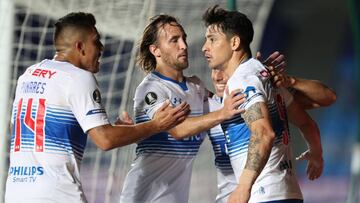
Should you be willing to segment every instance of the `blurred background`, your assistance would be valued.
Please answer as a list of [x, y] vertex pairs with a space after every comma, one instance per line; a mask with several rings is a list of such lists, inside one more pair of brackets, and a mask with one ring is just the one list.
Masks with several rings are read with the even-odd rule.
[[[173, 14], [182, 23], [188, 35], [190, 65], [185, 74], [189, 75], [196, 74], [204, 81], [209, 89], [213, 89], [210, 80], [210, 73], [201, 51], [205, 30], [201, 17], [207, 7], [217, 4], [224, 8], [234, 8], [248, 15], [253, 22], [256, 33], [251, 52], [261, 51], [264, 58], [276, 50], [285, 54], [288, 74], [303, 78], [320, 80], [337, 92], [337, 101], [332, 106], [309, 111], [320, 127], [322, 139], [325, 168], [323, 176], [315, 181], [308, 181], [305, 175], [306, 163], [296, 162], [297, 173], [306, 203], [323, 203], [358, 202], [356, 198], [347, 198], [349, 192], [357, 197], [359, 192], [357, 185], [360, 177], [354, 173], [351, 177], [351, 167], [356, 172], [360, 166], [359, 156], [353, 156], [353, 149], [359, 139], [357, 98], [358, 88], [359, 53], [360, 39], [360, 3], [355, 0], [316, 0], [308, 1], [286, 0], [239, 0], [235, 1], [205, 0], [180, 1], [172, 0], [45, 0], [0, 0], [0, 62], [1, 66], [0, 83], [0, 143], [1, 161], [0, 165], [1, 197], [0, 202], [3, 201], [4, 185], [7, 173], [10, 136], [8, 130], [15, 87], [18, 76], [29, 66], [45, 58], [52, 58], [54, 54], [52, 39], [54, 22], [60, 17], [72, 11], [82, 11], [94, 13], [105, 47], [101, 64], [101, 70], [96, 76], [98, 80], [109, 118], [113, 121], [122, 110], [132, 112], [132, 96], [136, 87], [145, 75], [135, 65], [136, 46], [149, 17], [161, 13]], [[99, 151], [89, 139], [81, 171], [83, 184], [89, 202], [118, 202], [123, 180], [134, 157], [134, 145], [107, 152]], [[206, 139], [202, 145], [194, 166], [191, 188], [190, 203], [212, 202], [216, 195], [216, 180], [213, 154], [210, 142]], [[291, 132], [296, 155], [304, 151], [306, 147], [297, 130], [292, 127]], [[351, 166], [352, 158], [358, 164]]]

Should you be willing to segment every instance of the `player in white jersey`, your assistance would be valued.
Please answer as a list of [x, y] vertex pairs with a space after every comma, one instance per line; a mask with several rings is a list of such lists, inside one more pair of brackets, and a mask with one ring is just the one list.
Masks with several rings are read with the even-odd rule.
[[56, 53], [53, 60], [44, 60], [28, 68], [18, 79], [12, 114], [10, 162], [6, 187], [5, 202], [30, 202], [34, 203], [49, 202], [87, 202], [82, 187], [79, 172], [88, 134], [94, 143], [103, 150], [107, 150], [134, 142], [149, 135], [169, 129], [178, 123], [183, 121], [188, 110], [185, 103], [174, 109], [166, 105], [162, 106], [152, 121], [138, 125], [118, 126], [112, 126], [109, 122], [105, 110], [102, 105], [99, 89], [93, 73], [97, 73], [99, 66], [99, 59], [103, 46], [95, 26], [95, 17], [91, 14], [78, 12], [69, 14], [58, 20], [56, 24], [54, 40], [56, 49]]
[[[226, 141], [225, 136], [222, 129], [220, 125], [218, 125], [208, 131], [208, 135], [212, 145], [215, 157], [215, 162], [217, 177], [217, 186], [218, 192], [214, 203], [226, 203], [230, 194], [232, 193], [237, 186], [237, 181], [233, 170], [231, 164], [226, 147]], [[220, 109], [221, 107], [222, 100], [228, 78], [224, 75], [223, 71], [216, 69], [212, 69], [211, 74], [212, 83], [214, 87], [215, 94], [209, 94], [209, 104], [210, 112]], [[284, 68], [285, 64], [284, 60], [284, 56], [277, 52], [273, 52], [263, 63], [270, 64], [276, 66], [279, 70]], [[273, 71], [274, 76], [279, 76], [279, 72]], [[258, 57], [261, 57], [260, 53]]]
[[[270, 73], [273, 80], [273, 84], [278, 87], [292, 88], [292, 93], [296, 99], [303, 108], [313, 108], [331, 105], [336, 100], [336, 96], [335, 92], [319, 81], [313, 80], [308, 80], [287, 75], [284, 73], [285, 65], [285, 59], [283, 55], [278, 52], [275, 52], [262, 62], [264, 65], [276, 67], [276, 69], [272, 69]], [[215, 162], [217, 173], [217, 179], [218, 193], [215, 202], [218, 203], [226, 203], [230, 194], [237, 186], [237, 181], [231, 166], [230, 158], [227, 153], [225, 136], [220, 125], [218, 125], [211, 129], [210, 129], [208, 134], [212, 144], [215, 156]], [[209, 96], [209, 104], [210, 112], [221, 108], [221, 102], [228, 78], [221, 69], [211, 69], [211, 77], [215, 92], [215, 94]], [[308, 157], [297, 157], [297, 159], [302, 159], [306, 160]], [[259, 51], [256, 58], [261, 59]]]
[[[217, 195], [214, 203], [226, 203], [228, 198], [228, 197], [237, 186], [237, 181], [233, 170], [231, 164], [230, 159], [227, 153], [225, 136], [222, 129], [219, 124], [208, 131], [208, 135], [212, 145], [215, 157], [215, 162], [217, 178]], [[221, 108], [222, 97], [215, 94], [208, 98], [210, 111], [214, 111]]]
[[145, 29], [140, 45], [139, 60], [141, 66], [148, 74], [135, 91], [134, 108], [136, 122], [143, 122], [153, 119], [153, 112], [168, 98], [174, 106], [183, 101], [189, 102], [191, 114], [185, 121], [169, 131], [156, 134], [139, 142], [136, 151], [136, 157], [126, 178], [119, 202], [128, 203], [139, 202], [164, 203], [184, 203], [188, 201], [190, 181], [193, 162], [203, 138], [200, 133], [207, 130], [243, 110], [237, 110], [238, 105], [243, 102], [243, 95], [234, 96], [240, 91], [234, 91], [227, 97], [223, 108], [208, 114], [207, 94], [203, 85], [197, 77], [187, 77], [183, 75], [183, 70], [188, 67], [186, 35], [182, 27], [173, 16], [159, 15], [154, 17]]
[[[211, 68], [221, 68], [229, 78], [227, 85], [229, 89], [242, 88], [247, 95], [247, 101], [242, 105], [246, 110], [244, 114], [236, 116], [222, 125], [227, 138], [227, 147], [233, 168], [238, 181], [238, 186], [229, 198], [228, 202], [298, 202], [302, 202], [302, 195], [296, 179], [295, 171], [292, 166], [292, 155], [290, 147], [290, 140], [287, 121], [288, 117], [302, 132], [309, 146], [306, 156], [310, 157], [307, 173], [311, 180], [318, 178], [321, 174], [323, 169], [322, 150], [319, 132], [316, 124], [296, 102], [292, 100], [290, 93], [281, 88], [277, 89], [272, 86], [269, 71], [259, 61], [251, 58], [250, 44], [253, 37], [253, 31], [252, 24], [244, 14], [236, 11], [227, 11], [216, 6], [207, 10], [203, 17], [207, 27], [205, 44], [203, 50]], [[287, 116], [286, 107], [288, 111]]]

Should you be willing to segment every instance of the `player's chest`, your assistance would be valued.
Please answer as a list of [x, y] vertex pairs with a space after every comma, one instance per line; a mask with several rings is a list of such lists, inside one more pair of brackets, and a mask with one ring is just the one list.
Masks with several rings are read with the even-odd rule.
[[190, 106], [190, 109], [198, 111], [203, 109], [204, 97], [204, 90], [202, 90], [196, 86], [192, 85], [188, 85], [186, 90], [180, 88], [175, 86], [168, 87], [168, 91], [167, 92], [168, 98], [174, 106], [176, 106], [183, 102], [187, 102]]

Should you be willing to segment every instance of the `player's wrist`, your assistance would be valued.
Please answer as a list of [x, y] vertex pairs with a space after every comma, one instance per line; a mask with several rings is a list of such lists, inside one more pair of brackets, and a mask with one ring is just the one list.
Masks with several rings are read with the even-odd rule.
[[149, 121], [149, 127], [150, 125], [149, 129], [153, 131], [154, 134], [167, 130], [163, 128], [165, 127], [162, 125], [161, 124], [160, 120], [157, 118], [155, 118]]
[[228, 111], [227, 110], [225, 106], [223, 108], [219, 110], [219, 116], [217, 117], [219, 120], [221, 122], [226, 121], [224, 120], [229, 119]]
[[295, 87], [298, 81], [298, 79], [297, 78], [292, 76], [288, 76], [289, 83], [289, 87]]
[[240, 177], [240, 181], [239, 182], [238, 187], [241, 187], [243, 191], [251, 190], [252, 186], [254, 183], [258, 175], [258, 173], [256, 171], [248, 169], [244, 169]]

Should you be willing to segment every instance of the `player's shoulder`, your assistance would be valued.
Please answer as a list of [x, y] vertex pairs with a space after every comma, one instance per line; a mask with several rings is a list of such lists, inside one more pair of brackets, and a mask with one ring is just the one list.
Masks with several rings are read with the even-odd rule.
[[165, 85], [163, 80], [162, 80], [150, 73], [151, 74], [146, 75], [145, 77], [137, 87], [136, 89], [135, 96], [138, 97], [140, 96], [141, 97], [149, 92], [154, 92], [155, 94], [159, 94], [165, 91], [166, 85]]
[[245, 62], [240, 65], [235, 71], [232, 77], [229, 79], [229, 83], [236, 83], [240, 81], [253, 83], [254, 82], [262, 82], [270, 79], [270, 74], [266, 68], [261, 62], [256, 59], [250, 58], [252, 59], [249, 59]]
[[163, 83], [163, 81], [157, 77], [154, 77], [154, 75], [150, 73], [149, 74], [145, 76], [145, 77], [138, 86], [137, 89], [141, 90], [142, 89], [148, 89], [157, 88], [161, 88], [161, 87]]

